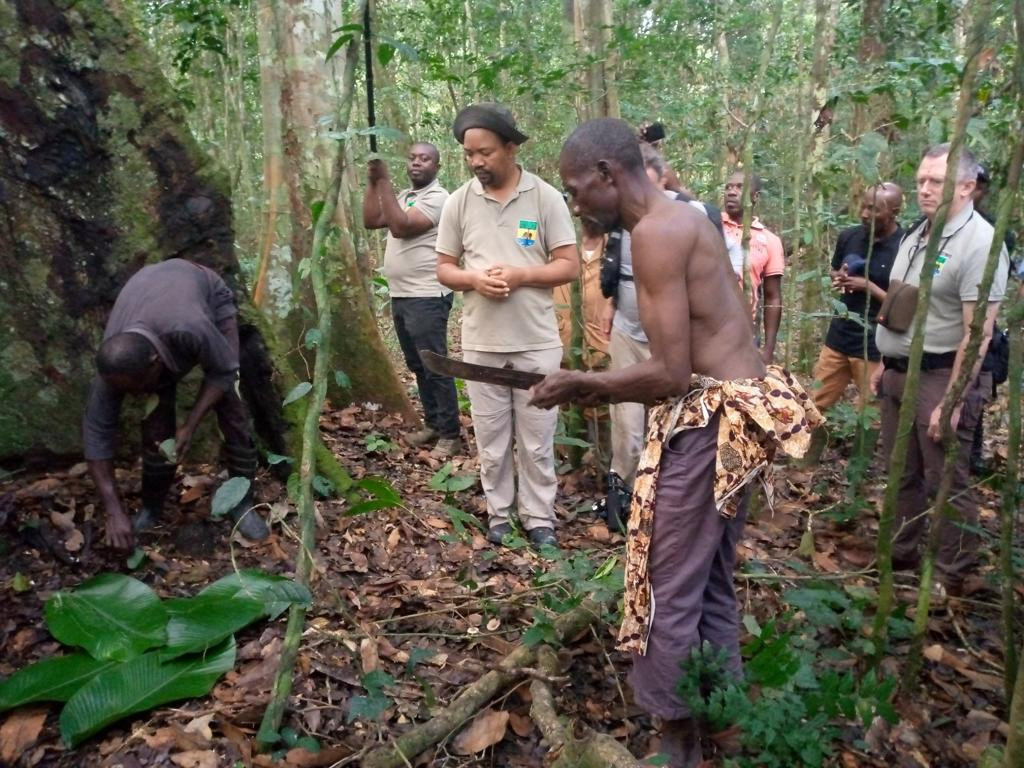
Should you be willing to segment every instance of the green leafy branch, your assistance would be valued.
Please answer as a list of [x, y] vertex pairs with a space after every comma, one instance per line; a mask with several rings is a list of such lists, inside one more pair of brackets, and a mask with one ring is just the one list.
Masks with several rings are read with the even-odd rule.
[[125, 716], [180, 699], [206, 695], [223, 673], [235, 666], [235, 632], [258, 620], [275, 618], [293, 604], [308, 605], [311, 596], [306, 588], [286, 578], [255, 571], [241, 571], [216, 581], [193, 597], [161, 601], [149, 586], [132, 577], [113, 573], [99, 574], [72, 591], [54, 593], [45, 605], [46, 622], [52, 636], [64, 645], [83, 649], [67, 655], [41, 660], [0, 681], [0, 711], [39, 701], [66, 702], [60, 716], [60, 732], [65, 742], [72, 747]]

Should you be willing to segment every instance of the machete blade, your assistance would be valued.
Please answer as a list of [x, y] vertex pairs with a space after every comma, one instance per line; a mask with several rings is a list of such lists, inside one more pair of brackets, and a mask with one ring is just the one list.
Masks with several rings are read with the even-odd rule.
[[440, 374], [457, 378], [520, 389], [528, 389], [545, 378], [545, 374], [468, 363], [443, 356], [428, 350], [419, 350], [420, 359], [428, 369]]

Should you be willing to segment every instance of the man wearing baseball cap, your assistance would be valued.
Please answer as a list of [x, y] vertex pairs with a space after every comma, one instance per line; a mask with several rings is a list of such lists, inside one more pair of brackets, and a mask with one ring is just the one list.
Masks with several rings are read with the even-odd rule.
[[[557, 190], [517, 164], [517, 149], [528, 137], [519, 131], [513, 114], [501, 104], [483, 102], [466, 107], [458, 113], [452, 129], [474, 178], [455, 191], [446, 203], [440, 218], [437, 241], [439, 282], [465, 294], [462, 327], [463, 359], [467, 362], [548, 374], [559, 368], [562, 353], [551, 290], [578, 277], [579, 265], [575, 232], [566, 202]], [[554, 503], [557, 484], [553, 446], [558, 410], [543, 410], [529, 405], [529, 392], [478, 382], [467, 382], [489, 520], [488, 540], [499, 545], [512, 530], [510, 522], [516, 512], [534, 546], [556, 545]]]

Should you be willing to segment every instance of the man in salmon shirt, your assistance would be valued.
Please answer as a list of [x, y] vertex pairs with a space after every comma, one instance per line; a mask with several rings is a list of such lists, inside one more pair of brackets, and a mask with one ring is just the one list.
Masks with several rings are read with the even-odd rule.
[[[763, 286], [764, 301], [763, 316], [763, 337], [761, 345], [761, 353], [766, 365], [773, 362], [777, 336], [782, 312], [782, 276], [784, 272], [784, 254], [781, 239], [753, 216], [751, 224], [748, 264], [750, 281], [752, 315], [756, 320], [759, 288]], [[722, 222], [726, 238], [737, 243], [742, 242], [743, 202], [744, 171], [735, 171], [726, 181]], [[756, 205], [761, 189], [761, 179], [753, 173], [750, 200], [752, 208]]]

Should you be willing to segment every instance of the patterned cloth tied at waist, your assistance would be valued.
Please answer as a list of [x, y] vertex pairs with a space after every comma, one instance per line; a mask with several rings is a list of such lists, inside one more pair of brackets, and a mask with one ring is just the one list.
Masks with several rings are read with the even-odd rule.
[[732, 381], [719, 381], [708, 377], [693, 376], [691, 391], [678, 398], [650, 409], [647, 442], [638, 465], [627, 529], [624, 614], [618, 637], [618, 647], [623, 650], [644, 654], [655, 607], [648, 571], [659, 468], [663, 446], [682, 430], [707, 427], [716, 412], [721, 413], [718, 425], [716, 470], [714, 492], [716, 507], [723, 516], [735, 517], [743, 487], [756, 478], [763, 484], [769, 509], [772, 503], [772, 464], [777, 448], [794, 458], [803, 456], [808, 447], [812, 430], [823, 423], [823, 419], [802, 387], [789, 372], [778, 366], [769, 366], [764, 378]]

